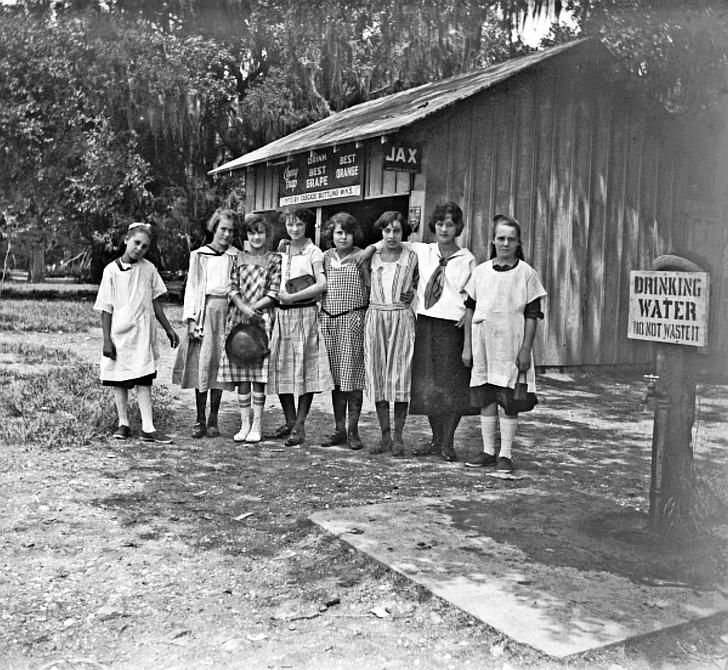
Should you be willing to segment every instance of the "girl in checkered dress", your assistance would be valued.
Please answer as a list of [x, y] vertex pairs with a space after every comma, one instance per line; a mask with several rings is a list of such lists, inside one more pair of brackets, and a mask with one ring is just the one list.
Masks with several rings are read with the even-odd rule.
[[278, 393], [286, 422], [270, 436], [274, 438], [288, 437], [285, 444], [289, 446], [300, 445], [305, 441], [305, 423], [314, 394], [333, 389], [326, 350], [319, 322], [317, 300], [326, 290], [327, 286], [323, 268], [323, 253], [306, 235], [307, 229], [314, 230], [315, 214], [307, 208], [296, 207], [284, 210], [283, 215], [289, 239], [281, 248], [282, 275], [274, 324], [270, 342], [269, 393]]
[[[269, 226], [262, 215], [253, 214], [246, 217], [244, 224], [248, 248], [238, 253], [232, 269], [230, 286], [228, 292], [232, 305], [227, 321], [226, 336], [239, 323], [255, 322], [262, 326], [270, 338], [273, 322], [273, 307], [279, 291], [281, 275], [281, 259], [279, 254], [268, 251], [266, 245], [269, 235]], [[238, 403], [241, 415], [241, 429], [233, 438], [237, 442], [255, 443], [261, 441], [261, 427], [265, 396], [265, 388], [268, 378], [268, 358], [243, 366], [235, 364], [228, 358], [227, 353], [223, 352], [217, 379], [222, 382], [231, 382], [238, 385]], [[251, 398], [252, 402], [252, 423], [251, 418]]]
[[[351, 449], [357, 450], [363, 447], [358, 430], [365, 383], [364, 358], [364, 325], [369, 293], [368, 265], [359, 248], [354, 246], [354, 242], [361, 234], [358, 222], [353, 216], [343, 212], [333, 215], [326, 224], [325, 237], [334, 247], [324, 252], [324, 271], [327, 282], [327, 291], [323, 299], [320, 319], [334, 385], [332, 400], [335, 422], [335, 432], [321, 443], [323, 447], [347, 443]], [[348, 424], [345, 422], [348, 406]]]

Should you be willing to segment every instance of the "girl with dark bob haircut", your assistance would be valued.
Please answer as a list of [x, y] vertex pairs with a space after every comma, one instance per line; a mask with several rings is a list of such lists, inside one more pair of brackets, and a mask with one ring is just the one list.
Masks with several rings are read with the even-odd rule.
[[[281, 209], [279, 222], [284, 225], [292, 218], [296, 218], [305, 224], [305, 237], [311, 239], [315, 238], [315, 233], [316, 215], [314, 211], [308, 208], [297, 206], [289, 206]], [[287, 229], [283, 239], [290, 239]]]
[[322, 446], [346, 444], [353, 450], [361, 449], [363, 444], [359, 436], [359, 422], [362, 406], [365, 381], [364, 356], [364, 324], [369, 295], [368, 265], [356, 243], [361, 231], [357, 220], [345, 211], [333, 215], [326, 223], [325, 232], [331, 246], [324, 254], [324, 272], [327, 284], [327, 291], [322, 300], [320, 319], [334, 385], [332, 393], [332, 403], [335, 425], [334, 433], [322, 442]]
[[449, 215], [456, 228], [456, 237], [460, 235], [464, 228], [463, 211], [454, 201], [446, 201], [436, 205], [428, 222], [428, 227], [431, 233], [436, 234], [436, 223], [445, 219]]
[[386, 211], [375, 221], [374, 226], [375, 230], [382, 232], [393, 222], [398, 222], [402, 233], [402, 239], [406, 240], [412, 232], [412, 228], [407, 219], [399, 211]]
[[348, 235], [352, 235], [354, 246], [359, 247], [363, 241], [363, 235], [358, 221], [351, 215], [345, 212], [339, 212], [328, 219], [324, 227], [323, 236], [329, 247], [333, 246], [333, 233], [337, 225]]
[[245, 216], [243, 228], [247, 238], [249, 234], [259, 232], [265, 232], [268, 237], [270, 234], [270, 225], [266, 219], [262, 214], [255, 213]]

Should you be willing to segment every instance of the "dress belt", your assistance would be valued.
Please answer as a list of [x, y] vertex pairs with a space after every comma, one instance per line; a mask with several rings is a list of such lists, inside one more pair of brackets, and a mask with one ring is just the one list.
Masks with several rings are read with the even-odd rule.
[[332, 314], [322, 307], [321, 311], [331, 318], [336, 318], [353, 312], [365, 310], [367, 309], [369, 305], [363, 305], [346, 311], [335, 314]]
[[370, 307], [377, 310], [386, 311], [398, 311], [410, 309], [410, 306], [401, 303], [397, 304], [389, 303], [370, 303]]

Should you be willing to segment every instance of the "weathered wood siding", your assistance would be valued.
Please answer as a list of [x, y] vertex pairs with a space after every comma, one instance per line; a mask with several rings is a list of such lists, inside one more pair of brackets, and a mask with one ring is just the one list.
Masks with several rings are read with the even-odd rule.
[[562, 59], [558, 67], [546, 66], [528, 71], [412, 127], [400, 136], [423, 144], [427, 212], [440, 200], [450, 199], [462, 204], [467, 223], [461, 240], [482, 260], [488, 257], [490, 220], [496, 212], [512, 213], [522, 224], [525, 255], [539, 272], [548, 291], [545, 321], [539, 329], [536, 347], [538, 364], [554, 366], [636, 363], [650, 360], [649, 344], [626, 339], [630, 270], [649, 268], [652, 259], [670, 249], [676, 184], [675, 167], [676, 150], [666, 129], [667, 118], [647, 114], [645, 106], [618, 92], [600, 74], [600, 65]]

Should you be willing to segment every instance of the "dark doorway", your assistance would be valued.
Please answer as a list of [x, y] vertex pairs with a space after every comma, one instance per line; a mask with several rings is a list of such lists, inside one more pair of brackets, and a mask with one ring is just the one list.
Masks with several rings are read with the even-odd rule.
[[330, 217], [339, 212], [345, 212], [356, 218], [360, 225], [363, 233], [363, 246], [377, 242], [380, 238], [379, 232], [374, 229], [374, 224], [381, 214], [387, 211], [399, 211], [406, 219], [408, 215], [409, 203], [409, 196], [399, 196], [395, 197], [380, 198], [355, 202], [351, 202], [339, 205], [334, 204], [322, 207], [322, 248], [328, 247], [323, 237], [326, 222]]

